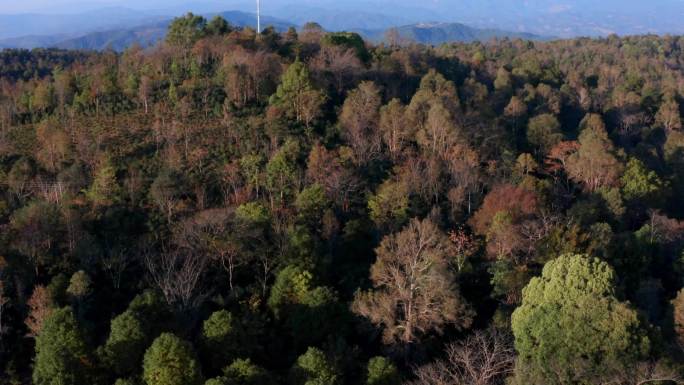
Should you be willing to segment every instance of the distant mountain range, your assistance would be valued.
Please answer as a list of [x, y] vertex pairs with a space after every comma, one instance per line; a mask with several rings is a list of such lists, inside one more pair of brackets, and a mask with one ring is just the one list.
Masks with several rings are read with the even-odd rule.
[[[67, 34], [61, 34], [37, 36], [33, 35], [0, 40], [0, 48], [23, 48], [30, 49], [38, 47], [50, 47], [68, 49], [98, 50], [111, 49], [121, 51], [136, 43], [144, 47], [153, 45], [164, 38], [171, 19], [155, 21], [135, 27], [112, 29], [88, 33], [78, 36]], [[518, 38], [532, 40], [539, 40], [543, 38], [534, 34], [499, 30], [474, 28], [460, 23], [420, 23], [401, 26], [395, 28], [401, 39], [418, 43], [437, 45], [448, 42], [461, 42], [484, 41], [494, 38]], [[238, 11], [230, 11], [218, 13], [233, 25], [238, 27], [253, 26], [257, 23], [255, 14]], [[369, 41], [382, 42], [388, 29], [358, 29], [353, 29]], [[291, 22], [267, 16], [262, 16], [262, 25], [272, 25], [279, 31], [283, 31], [297, 24]], [[208, 19], [217, 14], [207, 14]]]
[[[684, 0], [433, 0], [428, 1], [402, 0], [265, 0], [261, 2], [263, 14], [272, 15], [291, 24], [302, 25], [309, 21], [316, 21], [329, 31], [352, 30], [383, 30], [396, 26], [406, 26], [428, 21], [450, 23], [456, 21], [472, 28], [490, 29], [564, 38], [583, 36], [629, 35], [650, 33], [661, 34], [684, 34]], [[25, 44], [39, 36], [50, 36], [52, 42], [81, 37], [89, 33], [127, 30], [167, 20], [190, 10], [199, 14], [207, 14], [228, 9], [250, 13], [255, 9], [255, 0], [12, 0], [0, 0], [0, 35], [0, 39], [21, 38]], [[103, 4], [115, 4], [115, 7], [103, 8]]]
[[[71, 49], [99, 50], [112, 49], [119, 51], [123, 50], [135, 43], [145, 47], [156, 43], [164, 38], [169, 25], [173, 19], [164, 20], [129, 28], [123, 28], [92, 32], [77, 36], [69, 35], [51, 35], [18, 37], [0, 40], [0, 48], [24, 48], [29, 49], [40, 47]], [[227, 11], [219, 14], [235, 27], [256, 26], [256, 15], [239, 11]], [[284, 31], [295, 25], [286, 21], [271, 17], [262, 15], [261, 19], [262, 25], [271, 25], [279, 31]], [[210, 18], [218, 14], [207, 14], [206, 17]]]
[[[531, 40], [545, 40], [549, 37], [544, 37], [529, 33], [505, 31], [497, 29], [479, 28], [472, 27], [459, 23], [442, 23], [420, 23], [393, 28], [396, 32], [401, 40], [433, 45], [438, 45], [448, 42], [463, 42], [486, 41], [495, 38], [505, 38]], [[388, 30], [378, 31], [374, 31], [358, 31], [369, 40], [377, 42], [383, 41]]]

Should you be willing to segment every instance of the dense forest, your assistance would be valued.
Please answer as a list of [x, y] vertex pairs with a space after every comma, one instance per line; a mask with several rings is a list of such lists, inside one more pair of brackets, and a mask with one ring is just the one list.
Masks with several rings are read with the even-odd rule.
[[191, 14], [173, 21], [166, 41], [148, 49], [132, 47], [121, 53], [48, 50], [4, 50], [0, 58], [0, 384], [99, 385], [325, 385], [666, 384], [680, 382], [684, 364], [684, 37], [635, 36], [536, 42], [508, 39], [430, 47], [387, 36], [388, 43], [372, 46], [353, 33], [327, 33], [313, 22], [298, 31], [236, 29], [219, 17], [210, 21]]

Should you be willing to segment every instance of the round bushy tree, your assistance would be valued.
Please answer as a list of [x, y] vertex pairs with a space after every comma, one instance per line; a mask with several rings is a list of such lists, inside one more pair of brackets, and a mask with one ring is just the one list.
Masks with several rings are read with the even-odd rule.
[[401, 380], [397, 368], [392, 362], [392, 361], [384, 357], [374, 357], [369, 360], [367, 367], [367, 374], [366, 385], [397, 385], [401, 383]]
[[515, 310], [512, 316], [512, 328], [515, 338], [515, 346], [519, 354], [517, 373], [522, 384], [551, 384], [584, 383], [591, 378], [599, 377], [632, 365], [649, 350], [649, 341], [641, 328], [637, 312], [616, 298], [614, 270], [606, 263], [583, 255], [568, 254], [546, 263], [541, 277], [533, 278], [523, 291], [522, 305]]
[[241, 349], [242, 343], [242, 331], [240, 326], [231, 313], [225, 310], [215, 311], [204, 323], [202, 331], [202, 346], [204, 353], [215, 369], [219, 369], [229, 363]]
[[335, 367], [328, 360], [324, 352], [311, 346], [303, 355], [299, 356], [291, 372], [290, 381], [292, 385], [335, 385], [340, 383], [340, 377]]
[[132, 310], [128, 310], [111, 320], [110, 334], [104, 346], [104, 359], [115, 372], [120, 375], [126, 375], [135, 373], [138, 369], [148, 342], [144, 326], [141, 321]]
[[202, 383], [202, 379], [201, 370], [192, 347], [189, 342], [185, 341], [170, 333], [163, 333], [157, 338], [147, 350], [144, 356], [143, 365], [143, 380], [148, 385], [198, 385]]

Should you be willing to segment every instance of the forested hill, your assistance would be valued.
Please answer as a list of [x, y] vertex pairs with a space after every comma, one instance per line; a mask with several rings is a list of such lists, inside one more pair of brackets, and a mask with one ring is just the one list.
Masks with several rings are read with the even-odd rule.
[[645, 36], [541, 42], [510, 40], [440, 46], [369, 44], [353, 33], [326, 33], [314, 23], [299, 31], [235, 29], [220, 17], [210, 21], [191, 15], [172, 22], [164, 43], [148, 49], [133, 47], [122, 53], [49, 50], [3, 51], [0, 55], [0, 384], [178, 385], [267, 384], [309, 385], [614, 384], [676, 383], [684, 372], [684, 127], [684, 37]]
[[497, 38], [501, 39], [506, 38], [513, 39], [536, 40], [543, 40], [548, 38], [529, 33], [521, 33], [501, 30], [497, 29], [475, 28], [459, 23], [417, 23], [419, 24], [406, 25], [385, 30], [379, 31], [368, 30], [360, 31], [365, 38], [375, 42], [386, 42], [390, 39], [398, 39], [398, 41], [437, 45], [448, 43], [463, 42], [468, 43], [477, 41], [484, 42]]

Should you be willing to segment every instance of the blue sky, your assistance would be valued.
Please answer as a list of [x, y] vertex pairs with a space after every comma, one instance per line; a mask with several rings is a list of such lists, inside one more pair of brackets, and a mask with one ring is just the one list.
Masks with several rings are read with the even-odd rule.
[[[373, 20], [386, 23], [443, 22], [458, 22], [477, 27], [496, 28], [519, 32], [531, 32], [546, 36], [562, 37], [607, 35], [611, 33], [628, 34], [659, 33], [684, 34], [684, 0], [261, 0], [263, 14], [300, 24], [304, 21], [332, 20], [341, 17], [352, 21], [356, 19], [370, 20], [363, 28], [373, 26]], [[24, 13], [57, 14], [70, 14], [87, 12], [107, 7], [124, 7], [154, 16], [176, 16], [188, 11], [203, 13], [233, 10], [253, 12], [255, 0], [0, 0], [0, 15]], [[108, 15], [105, 11], [97, 15]]]

